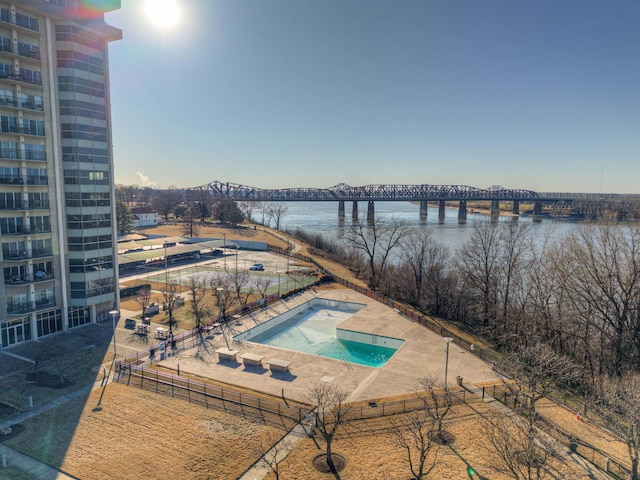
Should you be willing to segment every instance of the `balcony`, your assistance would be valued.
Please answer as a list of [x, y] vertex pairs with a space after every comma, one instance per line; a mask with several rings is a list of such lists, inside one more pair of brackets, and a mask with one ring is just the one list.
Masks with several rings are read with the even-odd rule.
[[48, 185], [48, 177], [43, 175], [28, 175], [27, 178], [27, 185]]
[[43, 112], [45, 107], [41, 101], [36, 102], [34, 101], [23, 100], [19, 100], [11, 96], [0, 96], [0, 106], [10, 107]]
[[0, 148], [0, 159], [13, 160], [46, 161], [47, 157], [45, 151], [35, 150], [25, 150], [5, 148]]
[[0, 185], [22, 185], [26, 182], [24, 182], [24, 178], [22, 176], [14, 175], [0, 175]]
[[44, 299], [46, 300], [35, 301], [37, 302], [9, 303], [7, 305], [7, 311], [8, 315], [21, 315], [48, 308], [55, 307], [55, 299]]
[[39, 258], [52, 257], [53, 253], [51, 248], [46, 249], [34, 249], [30, 252], [25, 250], [26, 251], [15, 252], [17, 251], [5, 252], [3, 254], [3, 261], [7, 262], [12, 261], [19, 261]]
[[55, 280], [55, 278], [53, 274], [41, 271], [37, 271], [31, 274], [20, 276], [5, 277], [5, 286], [9, 287], [16, 286], [21, 286], [36, 283]]
[[51, 233], [51, 229], [50, 225], [43, 225], [41, 226], [14, 226], [8, 229], [4, 228], [0, 231], [0, 234], [9, 236], [12, 235], [32, 235], [46, 233]]
[[10, 42], [2, 42], [0, 45], [0, 52], [4, 52], [12, 54], [30, 59], [36, 60], [40, 60], [41, 57], [39, 48], [35, 46], [24, 44], [18, 44], [16, 48]]
[[0, 210], [50, 210], [50, 202], [47, 200], [43, 200], [31, 202], [19, 200], [16, 200], [13, 202], [0, 201]]
[[44, 126], [20, 126], [13, 124], [5, 124], [3, 123], [0, 127], [0, 133], [13, 133], [26, 135], [41, 136], [45, 136]]
[[42, 80], [40, 75], [33, 75], [33, 73], [17, 72], [13, 69], [6, 69], [0, 72], [0, 79], [7, 79], [40, 86], [42, 85]]

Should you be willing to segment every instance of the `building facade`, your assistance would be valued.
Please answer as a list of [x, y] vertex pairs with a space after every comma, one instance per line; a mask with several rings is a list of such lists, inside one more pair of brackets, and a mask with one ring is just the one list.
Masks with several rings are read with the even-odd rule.
[[158, 215], [157, 211], [149, 207], [143, 206], [138, 207], [134, 207], [130, 209], [131, 212], [134, 217], [134, 226], [137, 227], [158, 226]]
[[108, 311], [119, 307], [117, 268], [116, 228], [108, 71], [108, 43], [122, 38], [121, 31], [106, 24], [103, 13], [120, 8], [120, 0], [0, 0], [0, 256], [3, 272], [0, 282], [0, 349], [94, 322], [109, 320]]

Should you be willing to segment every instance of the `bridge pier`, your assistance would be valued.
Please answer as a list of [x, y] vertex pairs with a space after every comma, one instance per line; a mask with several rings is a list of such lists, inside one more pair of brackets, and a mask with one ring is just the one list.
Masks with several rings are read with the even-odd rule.
[[340, 221], [344, 221], [345, 217], [345, 204], [344, 200], [340, 200], [339, 203], [338, 214], [338, 218]]
[[518, 200], [514, 200], [513, 202], [513, 206], [512, 213], [516, 215], [519, 215], [520, 213], [520, 204]]
[[428, 203], [426, 200], [422, 200], [421, 202], [420, 200], [420, 219], [427, 219], [428, 213]]
[[357, 201], [353, 201], [352, 212], [352, 220], [355, 222], [357, 222], [358, 218], [358, 203]]
[[500, 209], [499, 204], [499, 200], [493, 200], [491, 201], [490, 212], [490, 219], [492, 222], [496, 222], [499, 218]]
[[541, 217], [543, 208], [542, 202], [538, 201], [537, 201], [535, 202], [534, 203], [534, 212], [533, 221], [541, 221]]
[[445, 217], [445, 200], [441, 200], [440, 199], [439, 204], [438, 218], [440, 222], [444, 221]]
[[458, 222], [461, 223], [466, 223], [467, 217], [467, 204], [466, 200], [461, 200], [459, 201]]
[[374, 201], [368, 201], [367, 214], [367, 222], [372, 224], [375, 220]]

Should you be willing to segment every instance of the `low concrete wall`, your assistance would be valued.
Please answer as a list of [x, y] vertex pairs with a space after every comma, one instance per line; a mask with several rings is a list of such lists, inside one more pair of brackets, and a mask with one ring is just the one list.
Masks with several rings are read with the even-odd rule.
[[389, 347], [387, 348], [397, 349], [404, 344], [404, 340], [395, 338], [359, 332], [337, 328], [336, 331], [336, 337], [341, 340], [356, 342], [371, 345]]

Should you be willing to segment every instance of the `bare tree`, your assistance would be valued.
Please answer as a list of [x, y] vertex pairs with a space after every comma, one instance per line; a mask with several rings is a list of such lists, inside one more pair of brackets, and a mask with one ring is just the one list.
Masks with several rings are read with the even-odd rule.
[[433, 239], [431, 231], [421, 229], [412, 231], [403, 246], [401, 253], [402, 264], [399, 268], [399, 273], [407, 272], [406, 278], [407, 299], [412, 303], [435, 314], [439, 313], [443, 295], [441, 289], [445, 282], [446, 268], [449, 258], [449, 252], [445, 246]]
[[165, 222], [168, 221], [168, 216], [181, 201], [182, 199], [182, 192], [174, 186], [170, 186], [169, 189], [157, 192], [154, 197], [152, 203], [159, 213], [165, 217]]
[[198, 204], [194, 202], [188, 202], [183, 210], [182, 217], [183, 223], [181, 229], [182, 234], [188, 237], [197, 237], [199, 232], [199, 226], [198, 219], [200, 215], [200, 210]]
[[416, 395], [422, 400], [425, 414], [432, 420], [432, 426], [433, 430], [432, 435], [437, 442], [443, 444], [451, 443], [451, 436], [445, 432], [443, 427], [445, 418], [449, 415], [456, 398], [449, 388], [441, 382], [436, 377], [423, 377], [420, 381]]
[[259, 209], [259, 202], [253, 201], [245, 201], [241, 202], [238, 202], [238, 206], [240, 209], [244, 217], [249, 221], [253, 221], [252, 216], [253, 212]]
[[617, 433], [621, 435], [627, 445], [628, 456], [631, 462], [631, 480], [638, 480], [640, 477], [638, 472], [640, 455], [640, 374], [634, 372], [624, 374], [620, 377], [604, 378], [601, 383], [600, 392], [596, 401], [604, 417]]
[[546, 467], [549, 456], [554, 453], [553, 447], [541, 435], [535, 424], [523, 424], [517, 415], [504, 416], [498, 412], [490, 417], [481, 420], [482, 426], [481, 430], [487, 439], [486, 446], [491, 456], [488, 460], [492, 468], [499, 472], [504, 473], [516, 480], [539, 480], [545, 477], [547, 472]]
[[421, 480], [427, 476], [437, 464], [438, 457], [439, 445], [434, 441], [432, 433], [433, 429], [433, 420], [425, 410], [417, 410], [400, 416], [396, 419], [391, 420], [393, 427], [393, 432], [397, 446], [406, 451], [410, 471], [416, 480]]
[[401, 245], [403, 239], [411, 233], [409, 226], [404, 222], [395, 218], [388, 220], [382, 214], [372, 222], [367, 222], [364, 216], [346, 227], [344, 239], [350, 247], [362, 252], [368, 260], [369, 275], [368, 284], [370, 289], [375, 290], [379, 289], [380, 278], [384, 273], [391, 252], [397, 247]]
[[146, 310], [149, 306], [151, 297], [151, 285], [145, 285], [139, 290], [135, 299], [137, 303], [141, 306], [142, 310], [142, 318], [146, 317], [145, 316]]
[[253, 454], [259, 458], [257, 463], [273, 472], [276, 480], [280, 479], [281, 466], [281, 462], [287, 455], [294, 445], [292, 440], [288, 436], [281, 437], [272, 432], [253, 449]]
[[332, 455], [332, 443], [336, 434], [340, 427], [346, 420], [351, 409], [350, 405], [344, 403], [349, 393], [341, 390], [334, 385], [322, 382], [318, 382], [312, 386], [306, 397], [310, 404], [315, 405], [315, 425], [316, 429], [320, 434], [326, 445], [325, 455], [327, 464], [332, 473], [337, 474], [337, 472]]
[[272, 218], [275, 222], [275, 229], [278, 230], [280, 229], [280, 223], [282, 218], [288, 211], [288, 207], [285, 203], [281, 202], [269, 202], [266, 213], [269, 220], [269, 224]]
[[176, 306], [177, 301], [179, 296], [178, 283], [176, 279], [170, 279], [168, 282], [164, 283], [161, 292], [163, 296], [164, 300], [164, 308], [168, 315], [168, 323], [170, 332], [170, 336], [173, 337], [173, 327], [176, 322], [173, 317], [173, 312]]
[[627, 367], [640, 368], [640, 227], [631, 227], [608, 224], [582, 226], [578, 231], [568, 236], [564, 246], [565, 255], [559, 265], [563, 270], [568, 295], [573, 299], [573, 304], [583, 318], [588, 318], [602, 331], [606, 343], [603, 347], [602, 354], [610, 356], [601, 360], [609, 375], [621, 375]]
[[274, 282], [272, 278], [267, 276], [258, 276], [255, 280], [255, 286], [263, 301], [265, 299], [267, 291]]
[[235, 292], [232, 286], [232, 280], [230, 276], [226, 274], [220, 274], [215, 276], [210, 277], [209, 282], [212, 291], [216, 293], [217, 297], [217, 303], [219, 314], [219, 319], [222, 321], [226, 319], [226, 313], [232, 306], [235, 300]]
[[248, 273], [243, 271], [234, 271], [229, 274], [231, 281], [231, 285], [235, 292], [236, 298], [239, 304], [243, 306], [247, 304], [249, 297], [253, 294], [254, 290], [253, 286], [251, 284], [251, 279]]
[[206, 297], [207, 277], [203, 273], [189, 276], [189, 282], [187, 287], [190, 295], [190, 307], [195, 320], [195, 325], [200, 335], [202, 335], [203, 318], [210, 312], [210, 305], [205, 301]]
[[465, 279], [470, 290], [475, 296], [479, 305], [479, 316], [483, 326], [488, 327], [496, 317], [498, 283], [500, 266], [500, 245], [498, 228], [493, 223], [486, 222], [475, 222], [470, 238], [458, 253], [457, 266]]
[[536, 403], [541, 399], [547, 396], [559, 385], [566, 385], [578, 377], [579, 372], [576, 366], [567, 358], [557, 354], [547, 345], [542, 343], [538, 343], [533, 345], [524, 347], [504, 355], [499, 364], [499, 368], [509, 374], [509, 379], [501, 377], [506, 388], [514, 395], [524, 399], [523, 406], [530, 422], [534, 422], [536, 417]]

